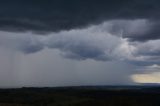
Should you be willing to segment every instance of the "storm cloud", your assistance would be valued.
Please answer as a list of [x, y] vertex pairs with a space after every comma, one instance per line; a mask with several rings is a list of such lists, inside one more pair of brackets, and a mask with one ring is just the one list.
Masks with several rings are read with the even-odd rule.
[[128, 62], [128, 61], [135, 64], [143, 64], [141, 65], [150, 64], [159, 64], [159, 57], [160, 53], [159, 46], [159, 40], [151, 40], [143, 42], [130, 41], [129, 38], [124, 37], [127, 32], [129, 37], [130, 36], [136, 36], [133, 34], [146, 33], [147, 30], [148, 31], [147, 25], [146, 27], [147, 20], [141, 20], [137, 19], [139, 20], [126, 20], [128, 21], [123, 20], [107, 21], [101, 24], [95, 25], [93, 25], [89, 27], [81, 29], [74, 29], [67, 31], [55, 32], [51, 33], [46, 36], [41, 35], [37, 35], [33, 33], [29, 32], [25, 33], [21, 32], [21, 33], [4, 32], [2, 31], [0, 36], [1, 40], [0, 45], [9, 48], [13, 50], [17, 50], [26, 54], [38, 52], [46, 48], [61, 50], [60, 55], [67, 58], [78, 60], [82, 60], [91, 59], [101, 61], [105, 61], [120, 60]]
[[137, 33], [133, 35], [135, 36], [128, 36], [128, 33], [126, 33], [126, 37], [130, 38], [133, 40], [142, 40], [155, 39], [159, 39], [159, 23], [160, 25], [159, 19], [160, 15], [159, 14], [159, 8], [160, 2], [156, 0], [149, 1], [141, 0], [142, 1], [136, 0], [129, 0], [131, 1], [125, 0], [122, 1], [118, 0], [103, 0], [99, 1], [95, 0], [84, 0], [86, 1], [78, 0], [68, 0], [70, 1], [62, 0], [47, 0], [43, 1], [21, 0], [15, 0], [13, 1], [7, 0], [3, 1], [4, 0], [0, 1], [0, 30], [11, 31], [32, 31], [36, 33], [42, 33], [42, 34], [51, 32], [55, 32], [65, 30], [69, 30], [79, 28], [83, 28], [92, 25], [102, 23], [105, 21], [112, 20], [127, 20], [142, 19], [146, 19], [150, 21], [146, 23], [141, 23], [146, 26], [145, 27], [149, 28], [149, 34], [148, 31], [141, 33]]

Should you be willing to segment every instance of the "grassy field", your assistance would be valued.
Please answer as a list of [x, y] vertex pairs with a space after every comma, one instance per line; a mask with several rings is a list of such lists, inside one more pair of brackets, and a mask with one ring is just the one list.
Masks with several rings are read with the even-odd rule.
[[157, 86], [157, 88], [153, 88], [133, 89], [107, 89], [100, 89], [97, 87], [96, 89], [90, 88], [89, 88], [70, 87], [66, 88], [31, 88], [11, 89], [1, 89], [0, 92], [0, 106], [160, 106], [160, 90]]

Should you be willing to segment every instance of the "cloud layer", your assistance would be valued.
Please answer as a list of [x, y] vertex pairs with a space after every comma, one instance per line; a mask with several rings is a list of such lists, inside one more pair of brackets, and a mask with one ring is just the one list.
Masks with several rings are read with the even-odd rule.
[[[150, 31], [150, 26], [146, 25], [149, 23], [148, 20], [141, 19], [143, 20], [137, 19], [139, 20], [117, 20], [107, 21], [102, 24], [96, 25], [91, 26], [83, 29], [73, 29], [73, 30], [57, 32], [51, 33], [46, 36], [39, 35], [39, 36], [29, 32], [27, 33], [21, 33], [1, 32], [0, 38], [1, 36], [1, 45], [6, 47], [20, 51], [24, 53], [32, 53], [37, 52], [45, 48], [57, 49], [61, 51], [61, 55], [67, 58], [81, 60], [91, 59], [96, 60], [103, 61], [120, 60], [130, 62], [136, 64], [143, 64], [141, 65], [150, 64], [159, 64], [160, 58], [159, 59], [160, 51], [159, 46], [160, 40], [151, 40], [143, 42], [141, 41], [142, 42], [131, 41], [130, 38], [137, 36], [135, 35], [140, 36]], [[142, 34], [140, 35], [137, 34]]]

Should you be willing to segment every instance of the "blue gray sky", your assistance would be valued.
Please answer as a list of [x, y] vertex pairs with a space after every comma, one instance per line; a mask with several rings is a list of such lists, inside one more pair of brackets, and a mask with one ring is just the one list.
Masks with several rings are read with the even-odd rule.
[[47, 0], [43, 1], [23, 0], [2, 0], [0, 3], [0, 87], [11, 87], [34, 86], [47, 86], [51, 87], [56, 86], [69, 86], [92, 85], [131, 85], [145, 83], [160, 83], [160, 34], [160, 19], [159, 8], [160, 2], [157, 0], [148, 1], [144, 0], [100, 0]]

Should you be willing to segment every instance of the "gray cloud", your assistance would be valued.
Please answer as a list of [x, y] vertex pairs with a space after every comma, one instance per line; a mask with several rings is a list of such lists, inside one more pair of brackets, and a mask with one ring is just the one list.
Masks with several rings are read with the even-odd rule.
[[[160, 35], [160, 31], [159, 29], [160, 25], [159, 21], [145, 21], [142, 23], [137, 23], [134, 27], [134, 24], [132, 28], [131, 26], [130, 29], [131, 31], [126, 32], [124, 37], [131, 39], [129, 40], [138, 41], [142, 41], [153, 40], [158, 39], [160, 38], [159, 33]], [[132, 29], [133, 27], [133, 31]], [[134, 30], [135, 28], [135, 32]], [[140, 30], [137, 30], [138, 29]]]
[[135, 47], [135, 49], [133, 55], [137, 57], [137, 60], [136, 58], [131, 60], [135, 60], [133, 61], [132, 62], [138, 65], [147, 65], [160, 64], [160, 51], [159, 46], [160, 40], [149, 40], [151, 41], [141, 42], [135, 42], [131, 44]]
[[30, 34], [32, 33], [16, 33], [4, 32], [0, 32], [0, 45], [7, 48], [14, 50], [22, 51], [24, 53], [28, 53], [26, 54], [36, 52], [42, 50], [44, 46], [43, 46], [42, 42], [41, 42], [36, 38], [37, 37]]
[[[88, 59], [103, 60], [101, 61], [111, 60], [112, 58], [111, 53], [114, 49], [113, 48], [120, 42], [118, 38], [110, 35], [106, 33], [100, 33], [96, 31], [92, 31], [95, 29], [93, 28], [87, 28], [89, 29], [78, 30], [74, 30], [66, 32], [66, 31], [56, 34], [51, 34], [51, 35], [47, 37], [46, 42], [45, 40], [46, 44], [45, 45], [50, 48], [55, 48], [61, 50], [63, 56], [68, 58], [82, 60]], [[76, 34], [77, 36], [74, 35]], [[113, 42], [116, 41], [118, 42]], [[109, 39], [111, 40], [108, 40]]]
[[107, 21], [107, 22], [103, 24], [103, 28], [101, 29], [105, 30], [114, 35], [116, 35], [120, 36], [124, 38], [128, 38], [128, 40], [133, 41], [139, 41], [143, 42], [141, 41], [154, 40], [159, 39], [160, 35], [159, 37], [159, 25], [160, 25], [158, 21], [153, 21], [146, 19], [136, 19], [134, 20], [115, 20]]

